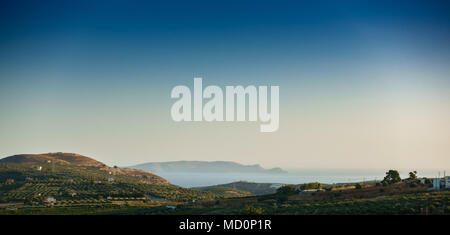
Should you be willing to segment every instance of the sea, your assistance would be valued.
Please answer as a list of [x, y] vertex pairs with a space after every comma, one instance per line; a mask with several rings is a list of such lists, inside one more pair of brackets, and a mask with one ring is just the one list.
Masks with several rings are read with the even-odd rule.
[[[212, 173], [172, 172], [155, 172], [160, 176], [168, 180], [173, 184], [183, 187], [198, 187], [224, 184], [239, 181], [244, 181], [260, 183], [296, 184], [312, 182], [318, 182], [326, 184], [341, 183], [349, 183], [369, 181], [381, 181], [384, 177], [387, 170], [377, 169], [288, 169], [286, 173], [281, 173], [277, 174], [273, 173], [224, 173], [220, 172], [216, 173]], [[444, 175], [444, 171], [436, 169], [426, 169], [422, 170], [417, 170], [417, 177], [427, 177], [431, 178]], [[402, 178], [407, 178], [410, 170], [398, 170]]]

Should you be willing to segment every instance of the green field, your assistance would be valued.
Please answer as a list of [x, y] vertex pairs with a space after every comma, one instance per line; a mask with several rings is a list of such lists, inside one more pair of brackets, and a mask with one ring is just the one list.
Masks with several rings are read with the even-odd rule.
[[[54, 206], [93, 205], [109, 204], [113, 201], [144, 201], [157, 198], [174, 202], [191, 202], [194, 200], [209, 200], [217, 198], [217, 195], [209, 192], [184, 188], [178, 186], [167, 184], [156, 184], [142, 183], [140, 178], [134, 176], [122, 175], [111, 175], [107, 172], [95, 167], [82, 167], [69, 165], [57, 164], [46, 166], [40, 171], [34, 170], [38, 166], [34, 164], [7, 164], [1, 163], [0, 168], [0, 203], [22, 202], [28, 205], [43, 205], [47, 197], [52, 197], [56, 199]], [[114, 182], [108, 182], [108, 178], [114, 178]]]

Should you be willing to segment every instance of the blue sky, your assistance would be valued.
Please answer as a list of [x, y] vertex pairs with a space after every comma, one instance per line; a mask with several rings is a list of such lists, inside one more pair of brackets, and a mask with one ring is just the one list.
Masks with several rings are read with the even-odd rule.
[[[5, 156], [18, 153], [34, 153], [56, 151], [67, 151], [90, 155], [111, 164], [124, 165], [147, 161], [187, 160], [230, 160], [274, 166], [295, 164], [306, 167], [344, 167], [365, 167], [374, 165], [373, 160], [380, 157], [377, 167], [398, 166], [412, 155], [412, 166], [438, 167], [439, 163], [425, 164], [419, 160], [432, 154], [437, 162], [447, 161], [449, 152], [447, 136], [450, 98], [449, 64], [450, 60], [450, 7], [448, 1], [38, 1], [2, 1], [0, 11], [0, 153]], [[270, 136], [261, 136], [255, 124], [174, 124], [170, 119], [170, 91], [175, 85], [192, 85], [194, 75], [203, 77], [205, 85], [280, 85], [280, 131]], [[328, 146], [329, 151], [318, 151], [310, 146]], [[421, 149], [411, 149], [406, 146], [417, 145]], [[307, 146], [297, 149], [301, 141]], [[354, 140], [363, 141], [357, 147]], [[263, 143], [272, 143], [261, 149]]]

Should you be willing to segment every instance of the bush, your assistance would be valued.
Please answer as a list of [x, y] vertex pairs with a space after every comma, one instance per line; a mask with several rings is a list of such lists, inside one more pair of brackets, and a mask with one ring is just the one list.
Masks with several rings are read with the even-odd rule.
[[383, 180], [383, 186], [385, 183], [389, 184], [393, 184], [401, 181], [400, 175], [398, 171], [396, 170], [388, 170], [390, 171], [386, 172], [386, 175]]
[[288, 196], [285, 194], [279, 194], [276, 198], [276, 200], [280, 203], [286, 202], [288, 200]]
[[280, 194], [294, 194], [298, 192], [295, 186], [296, 185], [285, 185], [277, 189], [277, 193]]
[[322, 184], [318, 182], [311, 182], [313, 183], [308, 183], [302, 184], [300, 188], [301, 188], [301, 190], [317, 189], [321, 189], [322, 188]]
[[252, 206], [248, 205], [246, 205], [241, 211], [240, 213], [244, 215], [259, 215], [263, 214], [264, 210], [261, 208], [256, 208]]

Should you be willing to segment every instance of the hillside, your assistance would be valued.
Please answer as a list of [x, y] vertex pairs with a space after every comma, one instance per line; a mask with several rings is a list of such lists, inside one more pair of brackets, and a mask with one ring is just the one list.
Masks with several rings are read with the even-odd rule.
[[99, 170], [105, 173], [113, 175], [123, 175], [136, 177], [140, 178], [140, 182], [152, 184], [160, 184], [167, 185], [171, 183], [163, 178], [152, 173], [137, 169], [123, 168], [110, 167], [103, 163], [96, 160], [92, 158], [77, 154], [71, 153], [66, 153], [58, 152], [56, 153], [34, 154], [23, 154], [15, 155], [7, 157], [0, 159], [0, 163], [25, 164], [47, 165], [58, 164], [71, 166], [84, 167], [95, 167]]
[[227, 161], [174, 161], [172, 162], [153, 162], [135, 165], [130, 167], [131, 168], [140, 169], [159, 173], [164, 172], [181, 172], [204, 173], [249, 173], [287, 173], [280, 168], [276, 168], [266, 169], [257, 164], [253, 165], [243, 165], [238, 163]]
[[172, 185], [167, 180], [152, 173], [141, 170], [113, 167], [109, 167], [102, 163], [91, 158], [76, 154], [68, 153], [51, 153], [49, 154], [25, 154], [8, 157], [0, 160], [0, 203], [22, 202], [31, 205], [42, 205], [48, 197], [53, 197], [62, 206], [85, 205], [104, 205], [147, 201], [147, 203], [178, 202], [183, 202], [197, 200], [208, 200], [217, 198], [218, 196], [210, 192], [188, 189]]
[[0, 159], [0, 163], [31, 163], [35, 164], [42, 163], [49, 163], [51, 162], [63, 164], [70, 164], [78, 166], [87, 166], [102, 167], [107, 165], [100, 162], [89, 157], [77, 154], [71, 153], [66, 153], [59, 152], [55, 153], [35, 154], [20, 154], [7, 157]]
[[237, 190], [241, 192], [247, 192], [251, 195], [258, 195], [271, 194], [275, 193], [277, 188], [281, 186], [281, 184], [263, 183], [257, 183], [242, 181], [237, 181], [239, 182], [234, 182], [226, 184], [225, 184], [210, 186], [193, 188], [196, 189], [201, 190], [210, 191], [216, 188], [225, 188]]
[[219, 195], [225, 198], [244, 197], [248, 196], [252, 196], [255, 195], [250, 192], [237, 189], [233, 188], [217, 186], [207, 186], [209, 187], [196, 188], [194, 189], [210, 192]]
[[[292, 191], [279, 192], [271, 194], [248, 197], [232, 198], [226, 198], [211, 202], [206, 201], [199, 204], [194, 204], [188, 205], [177, 211], [178, 214], [186, 214], [195, 213], [204, 215], [211, 214], [254, 214], [258, 208], [260, 213], [271, 215], [277, 214], [304, 215], [362, 215], [413, 214], [418, 215], [433, 214], [440, 215], [444, 214], [448, 215], [450, 211], [449, 203], [450, 191], [446, 190], [440, 191], [429, 191], [430, 184], [401, 182], [385, 186], [381, 185], [365, 185], [361, 188], [351, 188], [333, 191], [321, 191], [312, 193], [304, 194]], [[254, 210], [245, 209], [246, 207], [253, 208]]]

